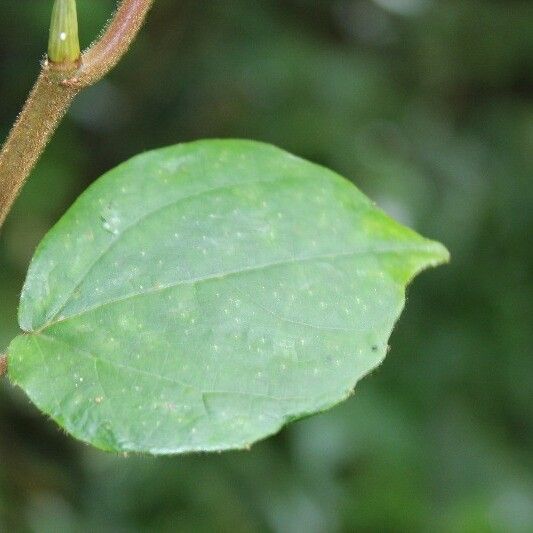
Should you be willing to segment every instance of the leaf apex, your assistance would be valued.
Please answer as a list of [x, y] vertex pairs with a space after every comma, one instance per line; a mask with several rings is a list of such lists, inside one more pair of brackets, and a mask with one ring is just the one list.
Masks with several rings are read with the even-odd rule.
[[434, 259], [430, 266], [437, 266], [449, 263], [451, 260], [451, 255], [448, 249], [441, 243], [437, 241], [429, 241], [430, 245], [430, 249], [433, 255]]

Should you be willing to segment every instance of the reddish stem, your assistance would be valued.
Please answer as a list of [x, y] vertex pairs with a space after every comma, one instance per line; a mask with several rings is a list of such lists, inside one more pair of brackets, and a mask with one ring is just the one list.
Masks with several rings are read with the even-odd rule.
[[107, 27], [102, 37], [83, 54], [80, 68], [76, 76], [82, 86], [91, 85], [103, 77], [114, 67], [129, 48], [142, 26], [148, 12], [153, 4], [154, 0], [124, 0], [119, 6], [113, 18]]

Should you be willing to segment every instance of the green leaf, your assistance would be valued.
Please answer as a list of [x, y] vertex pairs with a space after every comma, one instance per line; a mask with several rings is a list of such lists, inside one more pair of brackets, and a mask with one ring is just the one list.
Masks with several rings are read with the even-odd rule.
[[423, 238], [387, 217], [349, 182], [330, 171], [268, 145], [245, 141], [221, 140], [178, 145], [140, 155], [109, 172], [88, 189], [43, 240], [33, 259], [22, 295], [19, 320], [25, 333], [14, 340], [9, 349], [9, 377], [23, 388], [36, 405], [72, 435], [105, 450], [164, 454], [245, 447], [279, 430], [285, 423], [329, 408], [349, 396], [358, 380], [378, 365], [386, 355], [388, 338], [403, 306], [405, 286], [420, 270], [446, 261], [449, 255], [443, 246]]

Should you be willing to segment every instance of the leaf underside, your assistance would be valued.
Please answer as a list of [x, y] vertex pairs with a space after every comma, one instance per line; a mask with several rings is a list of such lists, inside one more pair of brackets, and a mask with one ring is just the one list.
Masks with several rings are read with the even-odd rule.
[[9, 375], [40, 409], [75, 437], [104, 450], [163, 454], [243, 448], [277, 431], [289, 421], [327, 409], [349, 396], [357, 381], [380, 363], [386, 354], [388, 338], [404, 304], [405, 287], [419, 270], [445, 262], [449, 255], [442, 245], [425, 239], [389, 218], [343, 177], [268, 145], [249, 141], [215, 140], [179, 145], [142, 154], [112, 170], [90, 187], [47, 235], [34, 255], [22, 294], [19, 319], [23, 333], [9, 347]]

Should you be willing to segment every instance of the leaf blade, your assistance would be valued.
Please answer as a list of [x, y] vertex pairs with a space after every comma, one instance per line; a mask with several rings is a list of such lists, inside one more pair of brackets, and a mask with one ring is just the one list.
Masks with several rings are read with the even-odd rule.
[[[388, 218], [346, 180], [327, 170], [270, 146], [246, 141], [202, 141], [144, 154], [110, 172], [88, 190], [43, 241], [32, 263], [21, 302], [20, 324], [30, 335], [10, 347], [10, 374], [39, 406], [76, 437], [106, 449], [158, 453], [241, 448], [280, 429], [287, 421], [330, 407], [347, 396], [358, 380], [383, 360], [388, 338], [403, 306], [405, 285], [419, 270], [448, 260], [443, 246], [425, 239]], [[93, 367], [76, 387], [52, 387], [45, 400], [40, 395], [47, 387], [34, 365], [24, 365], [36, 337], [45, 362], [58, 357], [67, 361], [55, 383], [70, 375], [72, 361], [91, 353]], [[66, 266], [57, 260], [66, 254], [71, 260]]]

